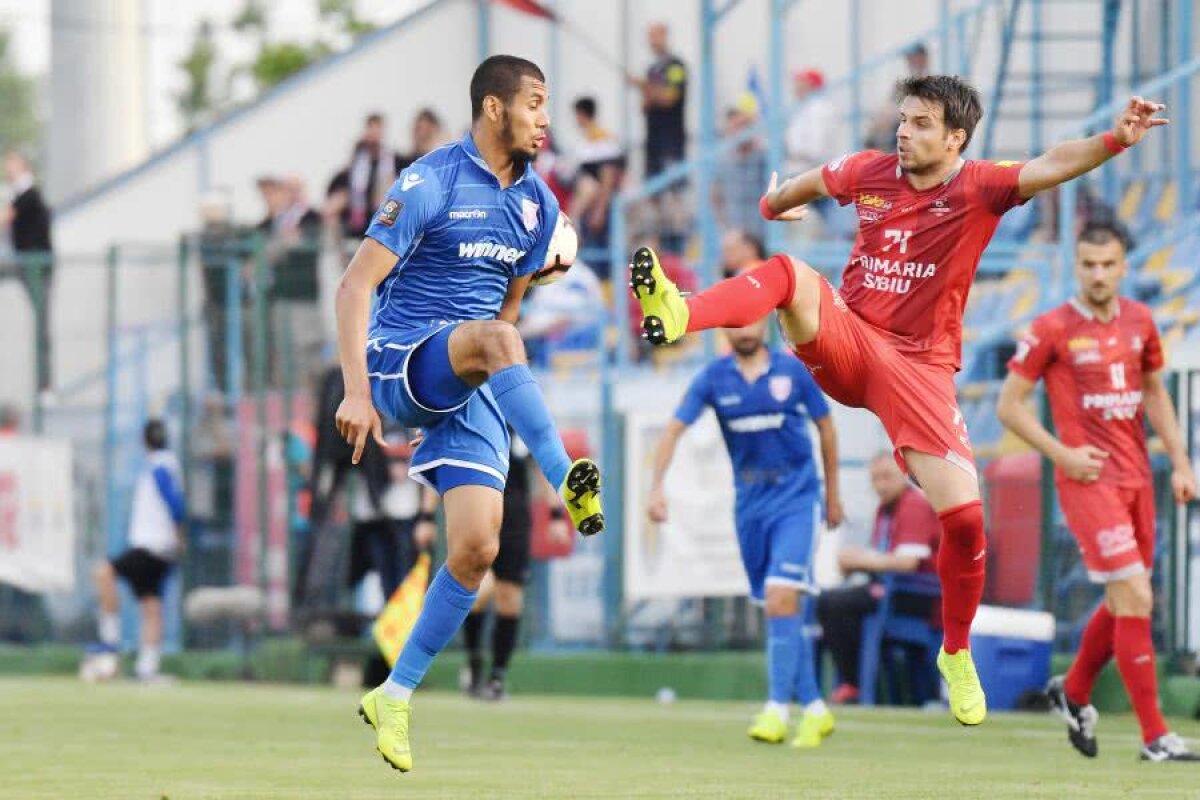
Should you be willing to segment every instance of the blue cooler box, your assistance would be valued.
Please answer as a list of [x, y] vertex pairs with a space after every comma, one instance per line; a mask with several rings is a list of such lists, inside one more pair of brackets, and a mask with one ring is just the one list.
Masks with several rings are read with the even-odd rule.
[[1016, 709], [1019, 698], [1030, 690], [1042, 690], [1049, 678], [1055, 623], [1053, 616], [1045, 612], [1013, 609], [991, 606], [980, 606], [972, 626], [971, 651], [990, 709]]

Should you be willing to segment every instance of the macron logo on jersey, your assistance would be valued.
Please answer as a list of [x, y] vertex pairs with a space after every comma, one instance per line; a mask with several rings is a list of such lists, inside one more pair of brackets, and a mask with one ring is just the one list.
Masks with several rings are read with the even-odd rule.
[[401, 186], [401, 191], [406, 192], [415, 186], [423, 183], [423, 179], [419, 174], [410, 172], [404, 176]]
[[459, 243], [459, 258], [470, 259], [486, 258], [496, 260], [506, 264], [514, 264], [525, 255], [526, 251], [491, 242], [484, 242], [468, 243]]

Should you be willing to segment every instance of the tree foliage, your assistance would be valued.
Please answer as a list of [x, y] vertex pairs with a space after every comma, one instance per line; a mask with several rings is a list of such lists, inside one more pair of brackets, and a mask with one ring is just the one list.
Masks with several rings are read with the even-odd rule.
[[37, 112], [37, 87], [34, 79], [21, 73], [14, 62], [11, 46], [11, 33], [6, 27], [0, 27], [0, 110], [0, 151], [17, 149], [36, 157], [35, 151], [41, 135], [41, 125]]

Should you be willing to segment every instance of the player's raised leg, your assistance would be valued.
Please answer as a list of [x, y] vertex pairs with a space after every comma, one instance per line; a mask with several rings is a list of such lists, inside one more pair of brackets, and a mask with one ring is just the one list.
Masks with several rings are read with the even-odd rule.
[[460, 627], [475, 602], [477, 591], [498, 551], [503, 502], [500, 489], [490, 486], [466, 484], [446, 489], [443, 495], [448, 541], [447, 560], [431, 582], [421, 613], [386, 682], [363, 696], [359, 714], [377, 731], [377, 747], [386, 761], [399, 771], [409, 771], [413, 764], [409, 738], [412, 694], [423, 678], [435, 656], [448, 644]]
[[631, 256], [630, 288], [643, 309], [643, 336], [654, 345], [673, 343], [687, 333], [716, 328], [737, 328], [749, 325], [777, 310], [783, 311], [790, 340], [795, 344], [804, 344], [815, 338], [819, 324], [820, 300], [819, 275], [807, 265], [782, 254], [773, 256], [762, 264], [739, 275], [722, 281], [686, 299], [663, 270], [654, 251], [648, 247], [640, 247]]
[[[467, 391], [486, 382], [507, 421], [526, 444], [542, 472], [563, 499], [575, 528], [586, 536], [598, 533], [605, 527], [600, 498], [600, 471], [591, 459], [570, 460], [546, 405], [544, 397], [529, 368], [523, 342], [514, 325], [498, 320], [464, 322], [458, 325], [448, 339], [448, 357], [454, 376]], [[455, 394], [455, 387], [448, 387], [449, 394]]]
[[986, 700], [969, 649], [970, 627], [982, 598], [985, 576], [986, 552], [984, 521], [977, 477], [962, 466], [945, 458], [904, 448], [902, 454], [911, 473], [924, 490], [942, 525], [942, 537], [938, 552], [938, 574], [942, 586], [943, 646], [937, 660], [939, 670], [948, 684], [951, 710], [956, 719], [964, 725], [978, 725], [986, 718]]

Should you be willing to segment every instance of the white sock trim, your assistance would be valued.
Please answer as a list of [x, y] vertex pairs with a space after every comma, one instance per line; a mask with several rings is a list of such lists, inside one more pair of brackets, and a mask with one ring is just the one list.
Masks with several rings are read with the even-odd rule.
[[823, 699], [818, 699], [806, 705], [803, 710], [805, 715], [822, 715], [828, 712], [828, 708]]
[[410, 700], [413, 694], [414, 689], [401, 685], [390, 678], [382, 685], [382, 690], [384, 694], [393, 699], [401, 700], [406, 702]]
[[788, 705], [774, 701], [767, 701], [764, 706], [764, 711], [770, 711], [775, 713], [785, 722], [789, 721], [790, 714]]

